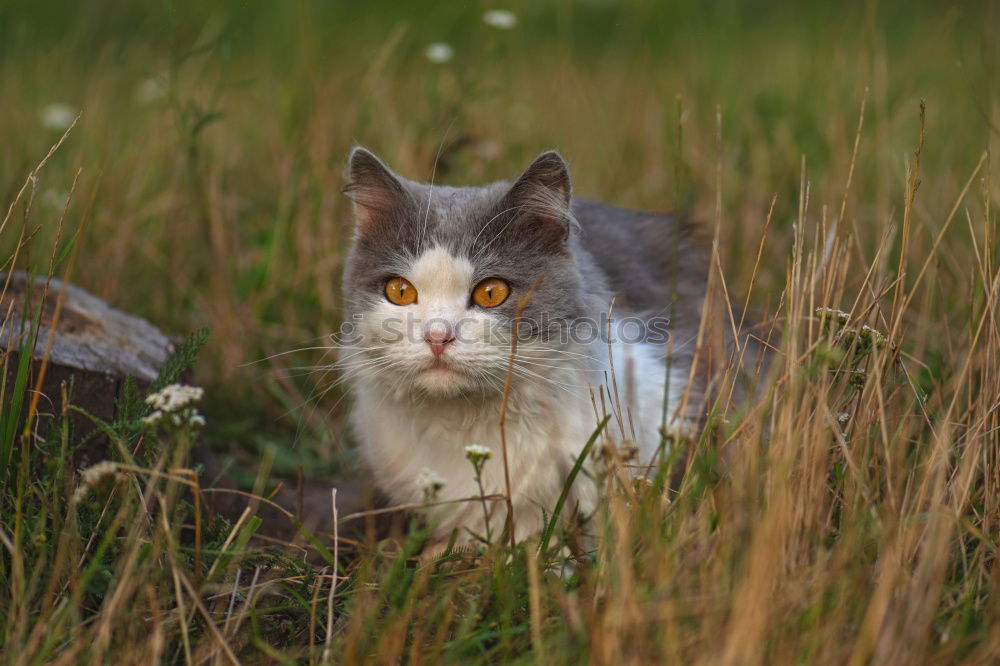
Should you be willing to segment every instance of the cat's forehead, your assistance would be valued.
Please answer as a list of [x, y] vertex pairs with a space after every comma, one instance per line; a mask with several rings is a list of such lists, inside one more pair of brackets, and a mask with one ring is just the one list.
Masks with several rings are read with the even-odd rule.
[[502, 181], [488, 185], [476, 187], [458, 187], [417, 184], [409, 184], [415, 205], [411, 213], [424, 235], [424, 241], [458, 250], [469, 246], [477, 234], [489, 220], [508, 185]]
[[421, 253], [411, 265], [408, 276], [420, 292], [422, 300], [427, 301], [466, 300], [469, 286], [474, 276], [474, 267], [466, 258], [454, 255], [446, 248], [436, 245]]

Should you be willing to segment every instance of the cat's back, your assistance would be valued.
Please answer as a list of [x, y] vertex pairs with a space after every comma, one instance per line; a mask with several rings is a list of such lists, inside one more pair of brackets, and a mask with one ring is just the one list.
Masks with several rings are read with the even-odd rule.
[[677, 294], [676, 313], [680, 315], [697, 311], [704, 296], [707, 273], [707, 263], [703, 252], [692, 241], [690, 230], [673, 214], [631, 210], [583, 199], [575, 199], [572, 212], [581, 226], [576, 245], [588, 253], [603, 273], [616, 296], [616, 310], [640, 314], [666, 314], [669, 310], [672, 292]]

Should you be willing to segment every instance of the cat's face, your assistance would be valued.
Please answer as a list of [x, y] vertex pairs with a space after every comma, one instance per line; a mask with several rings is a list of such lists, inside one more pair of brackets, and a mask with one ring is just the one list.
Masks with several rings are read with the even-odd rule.
[[[345, 271], [344, 286], [347, 320], [354, 325], [356, 343], [346, 362], [350, 373], [383, 383], [387, 388], [440, 398], [502, 392], [509, 360], [512, 325], [520, 309], [518, 344], [523, 353], [547, 359], [560, 343], [549, 334], [553, 322], [566, 322], [582, 315], [587, 294], [568, 245], [571, 227], [569, 172], [557, 153], [543, 153], [513, 184], [497, 183], [481, 187], [455, 188], [417, 184], [396, 176], [368, 151], [358, 148], [351, 154], [348, 194], [355, 203], [356, 233]], [[531, 362], [518, 364], [514, 380], [531, 378]]]

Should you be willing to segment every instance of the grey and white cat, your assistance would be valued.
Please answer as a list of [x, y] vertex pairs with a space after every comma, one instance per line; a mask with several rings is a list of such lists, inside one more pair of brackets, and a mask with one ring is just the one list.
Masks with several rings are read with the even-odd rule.
[[[415, 183], [396, 175], [369, 151], [357, 147], [350, 156], [348, 195], [355, 205], [356, 231], [343, 279], [347, 319], [355, 323], [355, 338], [341, 360], [355, 394], [352, 423], [378, 488], [396, 504], [422, 502], [428, 473], [442, 481], [438, 499], [460, 499], [479, 494], [464, 448], [475, 443], [493, 451], [483, 473], [486, 493], [505, 493], [499, 418], [511, 353], [514, 320], [520, 314], [505, 421], [511, 491], [518, 540], [538, 531], [562, 489], [569, 470], [605, 411], [615, 415], [607, 432], [638, 448], [638, 464], [650, 464], [661, 445], [660, 426], [684, 429], [696, 423], [706, 389], [701, 373], [690, 373], [707, 273], [705, 259], [671, 215], [631, 211], [572, 197], [568, 166], [557, 152], [542, 153], [513, 183], [499, 182], [479, 187], [448, 187]], [[444, 538], [455, 528], [484, 534], [482, 505], [471, 502], [451, 504], [437, 516], [439, 536]], [[580, 477], [573, 496], [585, 513], [597, 499], [592, 483]], [[505, 512], [500, 504], [490, 518], [494, 534], [504, 524]], [[668, 347], [672, 353], [669, 379], [665, 361]], [[666, 329], [666, 315], [673, 312], [673, 323]], [[606, 333], [611, 311], [611, 345]]]

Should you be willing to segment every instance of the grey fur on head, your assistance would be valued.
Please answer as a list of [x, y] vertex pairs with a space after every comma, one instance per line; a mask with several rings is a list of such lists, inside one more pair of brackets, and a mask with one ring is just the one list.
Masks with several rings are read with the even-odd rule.
[[[631, 315], [647, 323], [653, 318], [670, 319], [676, 368], [690, 363], [701, 315], [708, 267], [703, 251], [693, 242], [688, 228], [670, 214], [629, 210], [573, 197], [569, 169], [557, 151], [542, 152], [513, 182], [500, 181], [480, 186], [456, 187], [416, 183], [396, 174], [365, 148], [355, 148], [350, 157], [349, 182], [344, 190], [355, 203], [357, 218], [354, 242], [347, 260], [343, 282], [347, 319], [365, 315], [385, 303], [384, 285], [392, 276], [406, 277], [417, 259], [436, 246], [472, 265], [469, 289], [485, 278], [501, 278], [510, 284], [510, 298], [485, 314], [500, 322], [513, 322], [519, 301], [536, 285], [521, 315], [539, 342], [547, 342], [545, 326], [531, 327], [531, 322], [574, 322], [582, 318], [598, 321], [613, 305], [616, 316]], [[471, 300], [465, 307], [476, 312]]]
[[570, 249], [570, 231], [576, 224], [572, 211], [571, 186], [568, 165], [556, 151], [542, 152], [512, 184], [502, 181], [478, 187], [451, 187], [416, 183], [396, 175], [368, 150], [358, 147], [352, 151], [349, 163], [349, 182], [344, 191], [355, 203], [357, 222], [356, 235], [345, 273], [345, 298], [350, 314], [362, 314], [369, 303], [383, 298], [382, 286], [389, 277], [405, 274], [407, 265], [431, 247], [440, 246], [472, 263], [477, 281], [490, 277], [501, 277], [511, 285], [511, 298], [491, 312], [512, 319], [520, 296], [539, 283], [524, 311], [525, 320], [545, 312], [547, 318], [580, 317], [596, 291], [605, 297], [602, 280], [581, 290], [580, 268]]

